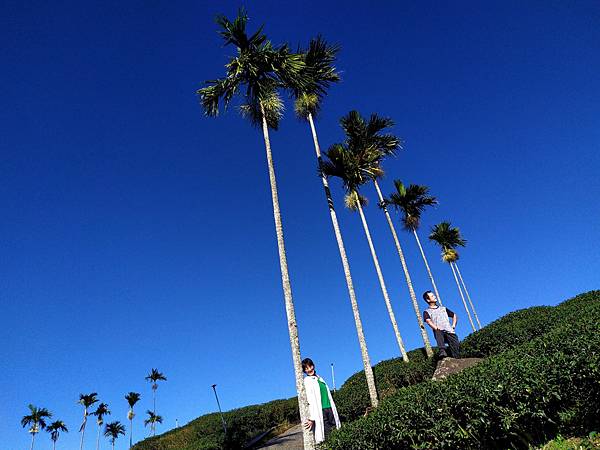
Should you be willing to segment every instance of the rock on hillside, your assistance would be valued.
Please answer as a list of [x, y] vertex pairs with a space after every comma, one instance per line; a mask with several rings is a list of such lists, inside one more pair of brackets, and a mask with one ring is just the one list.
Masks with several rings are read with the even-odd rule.
[[482, 358], [469, 358], [457, 359], [448, 357], [443, 359], [438, 362], [436, 369], [433, 375], [432, 380], [437, 381], [445, 379], [448, 376], [452, 374], [457, 373], [482, 361]]

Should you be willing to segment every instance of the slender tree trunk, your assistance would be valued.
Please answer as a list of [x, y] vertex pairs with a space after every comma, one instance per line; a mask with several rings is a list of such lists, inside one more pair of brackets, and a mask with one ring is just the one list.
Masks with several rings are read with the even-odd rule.
[[84, 422], [82, 426], [81, 436], [80, 445], [80, 450], [83, 450], [84, 438], [85, 429], [87, 418], [86, 420], [86, 415], [84, 412]]
[[458, 266], [456, 262], [454, 264], [458, 275], [459, 277], [465, 292], [470, 305], [475, 317], [475, 319], [478, 325], [479, 329], [481, 329], [481, 325], [476, 311], [465, 284]]
[[[272, 199], [274, 218], [278, 248], [284, 298], [288, 324], [288, 328], [295, 376], [301, 422], [304, 423], [309, 417], [307, 398], [303, 380], [303, 373], [301, 363], [301, 357], [296, 318], [292, 295], [291, 284], [289, 276], [282, 223], [280, 211], [276, 178], [271, 150], [268, 127], [264, 114], [264, 109], [261, 103], [262, 124], [263, 134], [265, 145]], [[315, 446], [314, 434], [303, 426], [304, 449], [309, 450], [313, 450]]]
[[[321, 177], [333, 227], [342, 263], [349, 295], [360, 347], [363, 363], [371, 404], [374, 408], [378, 406], [378, 398], [375, 384], [374, 377], [363, 329], [349, 264], [332, 197], [328, 183], [327, 177], [321, 174]], [[319, 167], [321, 167], [322, 162], [322, 158], [313, 119], [310, 113], [308, 117], [309, 120]]]
[[156, 414], [156, 387], [154, 386], [152, 387], [153, 393], [153, 413]]
[[[433, 353], [426, 329], [424, 324], [413, 287], [412, 282], [404, 256], [397, 234], [387, 207], [383, 206], [383, 210], [385, 215], [398, 253], [405, 277], [410, 296], [424, 344], [427, 356], [432, 357]], [[379, 186], [377, 180], [373, 180], [380, 201], [383, 205], [384, 199]]]
[[129, 446], [130, 450], [132, 446], [132, 436], [133, 432], [132, 421], [132, 417], [130, 420], [130, 435]]
[[442, 300], [440, 296], [431, 271], [428, 261], [424, 252], [417, 233], [416, 229], [412, 228], [414, 229], [412, 230], [416, 240], [422, 256], [430, 279], [437, 299], [439, 301], [440, 305], [443, 305]]
[[387, 309], [402, 357], [405, 362], [409, 361], [401, 336], [397, 324], [395, 316], [381, 270], [366, 220], [360, 201], [357, 201], [358, 209], [370, 249], [373, 261], [375, 266], [381, 289]]
[[468, 318], [472, 327], [473, 331], [477, 331], [474, 324], [466, 302], [461, 288], [455, 271], [453, 263], [449, 263], [453, 274], [464, 306], [467, 313]]
[[53, 441], [53, 450], [56, 450], [56, 441]]
[[100, 438], [101, 426], [99, 423], [98, 427], [97, 440], [97, 445], [96, 450], [99, 450]]
[[30, 449], [33, 450], [34, 444], [35, 433], [32, 433], [32, 438], [31, 445]]

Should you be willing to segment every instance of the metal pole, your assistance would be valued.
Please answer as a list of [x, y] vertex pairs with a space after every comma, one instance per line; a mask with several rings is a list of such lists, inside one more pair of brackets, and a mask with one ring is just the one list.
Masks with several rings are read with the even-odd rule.
[[223, 427], [225, 435], [227, 433], [226, 422], [223, 415], [218, 397], [216, 390], [216, 384], [213, 384], [212, 387], [214, 392], [218, 407], [221, 417]]
[[332, 380], [333, 384], [333, 389], [335, 393], [336, 390], [335, 380], [334, 369], [334, 363], [331, 363]]

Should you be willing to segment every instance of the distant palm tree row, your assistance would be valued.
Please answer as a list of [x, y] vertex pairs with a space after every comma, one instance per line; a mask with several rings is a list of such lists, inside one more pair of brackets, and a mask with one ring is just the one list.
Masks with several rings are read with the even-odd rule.
[[[53, 415], [47, 408], [39, 408], [30, 404], [29, 407], [30, 413], [22, 418], [21, 423], [23, 428], [29, 426], [29, 432], [32, 436], [31, 445], [31, 450], [33, 450], [36, 434], [43, 430], [48, 432], [53, 443], [53, 449], [56, 450], [56, 443], [61, 433], [69, 432], [66, 425], [61, 419], [48, 424]], [[80, 394], [78, 402], [84, 407], [83, 420], [79, 428], [80, 438], [80, 450], [84, 450], [84, 437], [88, 416], [95, 416], [98, 427], [96, 443], [96, 450], [100, 449], [100, 437], [104, 423], [104, 417], [111, 414], [108, 403], [99, 402], [98, 393], [94, 392], [89, 394]], [[150, 425], [150, 434], [155, 435], [156, 423], [162, 423], [163, 418], [156, 414], [156, 393], [158, 381], [166, 381], [165, 375], [153, 368], [150, 373], [145, 379], [152, 383], [153, 399], [153, 411], [146, 410], [148, 418], [143, 421], [145, 426]], [[126, 434], [126, 427], [117, 420], [104, 425], [103, 435], [110, 440], [113, 450], [117, 437]], [[129, 408], [127, 416], [130, 422], [130, 430], [129, 449], [132, 445], [134, 407], [142, 396], [136, 392], [129, 392], [125, 397], [128, 403]], [[98, 403], [95, 410], [90, 412], [89, 409]]]
[[[226, 46], [233, 45], [237, 51], [225, 66], [225, 77], [206, 82], [206, 86], [196, 91], [206, 116], [218, 116], [221, 104], [226, 109], [235, 97], [241, 98], [239, 109], [241, 114], [262, 131], [265, 146], [282, 280], [282, 284], [301, 420], [308, 418], [308, 408], [302, 378], [301, 357], [296, 318], [290, 281], [269, 130], [277, 130], [283, 114], [284, 105], [280, 91], [290, 92], [295, 101], [294, 108], [297, 116], [308, 122], [313, 140], [318, 167], [346, 281], [372, 407], [378, 406], [378, 398], [349, 263], [329, 184], [329, 177], [336, 177], [341, 180], [345, 193], [345, 204], [351, 211], [358, 211], [370, 250], [384, 301], [401, 356], [407, 362], [408, 358], [364, 212], [367, 200], [362, 191], [363, 185], [373, 182], [381, 208], [388, 223], [401, 264], [409, 295], [428, 357], [434, 355], [421, 315], [407, 263], [388, 209], [389, 204], [402, 213], [402, 222], [406, 230], [414, 234], [436, 296], [441, 300], [433, 275], [417, 233], [422, 213], [426, 207], [437, 204], [435, 197], [429, 196], [427, 186], [411, 185], [406, 187], [398, 180], [394, 181], [395, 191], [385, 199], [378, 182], [384, 174], [382, 163], [385, 158], [394, 155], [401, 147], [401, 139], [385, 131], [393, 125], [392, 120], [373, 114], [366, 120], [355, 110], [340, 119], [345, 138], [343, 142], [331, 145], [323, 157], [315, 126], [315, 117], [320, 113], [322, 101], [331, 85], [340, 81], [340, 77], [334, 65], [339, 46], [329, 44], [320, 36], [311, 40], [307, 48], [293, 52], [288, 44], [274, 45], [267, 39], [262, 26], [250, 36], [246, 30], [248, 16], [242, 8], [233, 22], [221, 15], [217, 19], [220, 34]], [[449, 262], [454, 274], [461, 279], [462, 289], [456, 278], [460, 293], [465, 291], [478, 324], [480, 324], [456, 262], [458, 255], [456, 247], [465, 245], [458, 230], [445, 221], [433, 229], [430, 238], [442, 247], [443, 260]], [[304, 445], [307, 450], [315, 447], [312, 433], [304, 429]], [[444, 222], [452, 233], [441, 234]], [[475, 330], [467, 304], [463, 300], [470, 322]]]

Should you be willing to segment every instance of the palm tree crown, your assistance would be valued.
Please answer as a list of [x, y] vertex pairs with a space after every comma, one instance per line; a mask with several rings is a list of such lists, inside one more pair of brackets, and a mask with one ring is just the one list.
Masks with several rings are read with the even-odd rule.
[[165, 375], [157, 370], [157, 369], [152, 368], [151, 373], [147, 376], [144, 378], [152, 383], [152, 389], [156, 390], [158, 386], [157, 383], [159, 381], [166, 381], [167, 379]]
[[322, 99], [326, 94], [328, 89], [332, 84], [340, 81], [340, 76], [333, 64], [340, 49], [339, 45], [335, 45], [328, 44], [320, 35], [311, 40], [306, 51], [299, 50], [299, 54], [303, 52], [305, 67], [299, 78], [303, 82], [299, 85], [289, 85], [295, 99], [295, 111], [298, 117], [307, 120], [309, 115], [316, 116], [320, 110], [320, 104]]
[[114, 445], [116, 439], [121, 435], [125, 435], [125, 426], [118, 421], [116, 421], [106, 424], [104, 431], [104, 436], [110, 437], [112, 444]]
[[437, 199], [429, 194], [429, 189], [427, 186], [411, 184], [407, 187], [399, 180], [394, 180], [395, 191], [389, 197], [385, 199], [385, 204], [394, 206], [396, 210], [400, 210], [403, 214], [402, 221], [405, 227], [408, 231], [412, 231], [418, 229], [420, 225], [421, 214], [427, 206], [432, 206], [438, 203]]
[[445, 221], [438, 224], [433, 227], [429, 236], [429, 239], [436, 242], [442, 249], [442, 257], [445, 262], [454, 262], [459, 259], [459, 255], [455, 248], [459, 246], [465, 247], [467, 241], [462, 238], [460, 234], [460, 230], [456, 227], [452, 227], [450, 222]]
[[133, 392], [129, 392], [125, 397], [126, 401], [127, 400], [130, 407], [131, 408], [133, 408], [136, 403], [140, 400], [141, 396], [139, 393]]
[[39, 408], [31, 404], [27, 406], [29, 407], [30, 413], [21, 419], [21, 424], [24, 429], [27, 425], [31, 425], [29, 432], [33, 434], [37, 433], [41, 430], [45, 430], [47, 426], [46, 419], [52, 418], [52, 413], [45, 408]]
[[60, 432], [68, 432], [66, 425], [63, 421], [58, 420], [53, 422], [45, 429], [50, 433], [51, 439], [54, 443], [55, 442], [57, 441], [60, 434]]
[[146, 412], [148, 416], [148, 418], [144, 420], [144, 425], [146, 426], [150, 423], [153, 429], [155, 425], [157, 423], [158, 423], [162, 424], [163, 420], [162, 416], [158, 415], [152, 411], [148, 410]]
[[93, 412], [90, 414], [97, 416], [97, 421], [99, 425], [103, 425], [103, 418], [105, 415], [109, 415], [112, 413], [111, 412], [108, 408], [108, 404], [104, 403], [100, 403], [97, 407], [97, 409]]
[[[276, 130], [283, 111], [283, 103], [277, 91], [278, 88], [290, 85], [301, 87], [305, 85], [301, 75], [305, 66], [302, 54], [293, 54], [287, 44], [275, 48], [262, 31], [262, 26], [250, 37], [245, 30], [248, 18], [243, 8], [232, 22], [224, 16], [217, 17], [217, 23], [221, 29], [220, 33], [226, 45], [234, 45], [237, 49], [237, 53], [226, 65], [226, 77], [206, 82], [207, 86], [197, 91], [201, 105], [208, 116], [217, 116], [219, 112], [219, 105], [222, 100], [225, 109], [236, 95], [242, 95], [243, 101], [240, 110], [243, 115], [249, 118], [254, 125], [261, 126], [263, 115], [269, 127]], [[245, 87], [245, 91], [241, 93], [241, 87]]]

